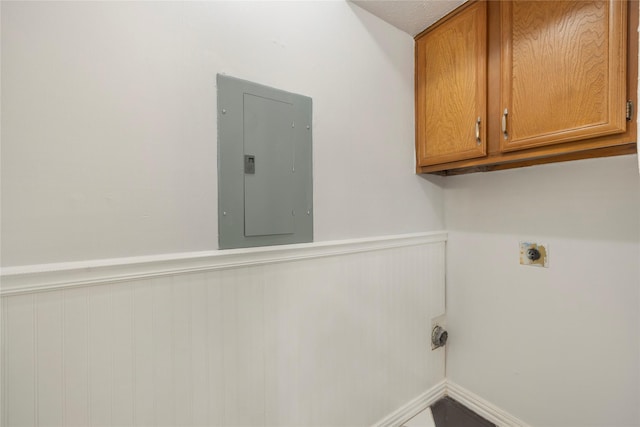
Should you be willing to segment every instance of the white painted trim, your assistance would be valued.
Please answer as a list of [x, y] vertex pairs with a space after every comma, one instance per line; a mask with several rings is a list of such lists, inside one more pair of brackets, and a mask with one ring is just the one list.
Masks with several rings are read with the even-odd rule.
[[438, 400], [446, 395], [446, 380], [443, 380], [433, 387], [409, 402], [398, 409], [373, 425], [372, 427], [396, 427], [401, 426], [406, 422], [430, 406]]
[[500, 427], [529, 427], [529, 425], [500, 408], [457, 384], [447, 379], [446, 384], [446, 392], [448, 396], [465, 406], [474, 412]]
[[241, 249], [221, 250], [134, 257], [24, 266], [3, 268], [0, 273], [0, 295], [5, 296], [72, 287], [86, 286], [163, 276], [293, 261], [364, 252], [445, 242], [447, 238], [447, 231], [438, 231], [357, 239]]
[[433, 387], [376, 423], [371, 427], [399, 427], [443, 397], [448, 396], [460, 403], [466, 407], [499, 427], [530, 427], [529, 425], [498, 407], [459, 385], [447, 379], [440, 382]]

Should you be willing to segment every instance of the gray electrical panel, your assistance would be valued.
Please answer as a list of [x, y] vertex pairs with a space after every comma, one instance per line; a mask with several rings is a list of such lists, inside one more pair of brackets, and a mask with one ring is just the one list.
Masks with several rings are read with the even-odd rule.
[[218, 101], [218, 167], [219, 245], [220, 249], [313, 242], [312, 169], [312, 98], [291, 93], [231, 77], [217, 75]]

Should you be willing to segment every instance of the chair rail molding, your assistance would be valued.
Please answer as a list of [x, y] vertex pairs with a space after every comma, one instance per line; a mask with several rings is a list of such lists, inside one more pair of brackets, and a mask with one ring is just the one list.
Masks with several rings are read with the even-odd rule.
[[241, 249], [219, 250], [107, 259], [21, 266], [3, 268], [0, 272], [0, 295], [5, 296], [66, 288], [96, 285], [172, 275], [269, 264], [326, 257], [443, 242], [447, 239], [447, 231], [436, 231], [355, 239]]

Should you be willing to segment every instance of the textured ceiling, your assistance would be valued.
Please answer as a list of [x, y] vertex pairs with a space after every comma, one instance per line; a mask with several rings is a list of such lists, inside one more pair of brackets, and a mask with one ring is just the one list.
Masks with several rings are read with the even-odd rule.
[[378, 17], [412, 36], [414, 36], [460, 5], [467, 0], [425, 0], [421, 1], [405, 0], [350, 0], [354, 3]]

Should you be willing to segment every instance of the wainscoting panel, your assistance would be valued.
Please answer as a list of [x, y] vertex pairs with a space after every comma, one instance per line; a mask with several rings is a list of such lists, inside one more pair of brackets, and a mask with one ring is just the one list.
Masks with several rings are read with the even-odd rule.
[[221, 426], [288, 425], [323, 426], [370, 425], [444, 380], [444, 351], [429, 350], [429, 319], [444, 312], [444, 249], [446, 234], [419, 240], [414, 236], [391, 247], [372, 248], [370, 238], [363, 249], [331, 254], [323, 244], [322, 256], [233, 265], [208, 269], [199, 265], [197, 270], [154, 275], [147, 269], [143, 275], [126, 279], [113, 275], [71, 287], [63, 282], [40, 290], [21, 278], [24, 292], [15, 287], [2, 297], [2, 422], [4, 426]]

